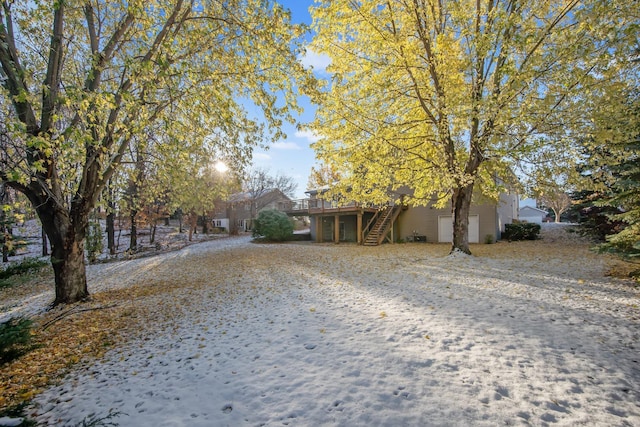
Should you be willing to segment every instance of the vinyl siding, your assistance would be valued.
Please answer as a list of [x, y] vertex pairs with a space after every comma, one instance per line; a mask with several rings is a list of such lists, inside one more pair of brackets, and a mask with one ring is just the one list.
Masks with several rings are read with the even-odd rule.
[[[427, 242], [438, 242], [438, 216], [451, 216], [451, 210], [447, 208], [441, 209], [437, 209], [430, 206], [420, 206], [418, 207], [409, 207], [405, 212], [401, 213], [396, 226], [396, 238], [406, 239], [412, 236], [414, 231], [419, 235], [425, 235], [427, 238]], [[497, 236], [497, 217], [495, 205], [486, 205], [472, 206], [470, 210], [470, 215], [479, 215], [479, 239], [480, 243], [484, 242], [487, 235], [490, 235], [495, 241]]]

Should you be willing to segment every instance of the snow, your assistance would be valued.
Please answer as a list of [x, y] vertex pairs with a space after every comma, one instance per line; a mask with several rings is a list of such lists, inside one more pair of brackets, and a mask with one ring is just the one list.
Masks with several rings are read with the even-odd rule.
[[25, 419], [21, 418], [1, 417], [0, 418], [0, 426], [7, 427], [12, 427], [19, 426], [24, 420]]
[[[375, 247], [301, 243], [271, 245], [251, 243], [248, 237], [218, 239], [154, 257], [90, 266], [88, 272], [91, 293], [116, 287], [177, 285], [133, 303], [148, 306], [150, 314], [144, 339], [133, 338], [110, 351], [103, 360], [79, 365], [66, 379], [35, 398], [31, 412], [41, 425], [76, 425], [84, 420], [111, 416], [110, 421], [125, 426], [377, 426], [612, 425], [627, 426], [640, 425], [639, 289], [624, 281], [603, 276], [604, 261], [583, 247], [562, 258], [551, 249], [559, 242], [544, 244], [536, 242], [472, 246], [472, 252], [486, 252], [486, 256], [447, 256], [448, 245], [404, 244]], [[29, 303], [36, 307], [47, 304], [44, 296]]]

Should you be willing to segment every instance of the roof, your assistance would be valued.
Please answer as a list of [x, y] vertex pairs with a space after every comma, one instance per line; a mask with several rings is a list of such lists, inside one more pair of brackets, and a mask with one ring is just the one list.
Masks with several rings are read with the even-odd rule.
[[277, 188], [273, 188], [269, 189], [265, 189], [259, 195], [255, 193], [251, 192], [242, 192], [233, 194], [228, 197], [228, 202], [235, 203], [244, 201], [248, 201], [262, 198], [266, 196], [274, 193], [278, 193], [284, 198], [290, 200], [290, 198], [283, 193]]
[[316, 189], [310, 189], [305, 191], [305, 194], [307, 194], [311, 196], [324, 193], [330, 189], [330, 185], [326, 185]]
[[538, 213], [543, 215], [547, 215], [547, 212], [548, 211], [537, 208], [530, 206], [526, 206], [519, 209], [519, 213], [530, 211], [532, 211], [528, 213]]

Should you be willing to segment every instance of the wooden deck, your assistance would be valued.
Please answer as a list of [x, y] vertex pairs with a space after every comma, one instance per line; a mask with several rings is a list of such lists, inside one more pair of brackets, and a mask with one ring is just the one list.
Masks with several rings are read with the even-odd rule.
[[321, 199], [300, 199], [298, 200], [292, 200], [289, 205], [285, 207], [284, 212], [291, 216], [311, 216], [334, 215], [340, 215], [361, 214], [366, 212], [375, 213], [380, 208], [373, 206], [364, 206], [359, 204], [353, 203], [343, 206], [335, 206], [328, 202]]

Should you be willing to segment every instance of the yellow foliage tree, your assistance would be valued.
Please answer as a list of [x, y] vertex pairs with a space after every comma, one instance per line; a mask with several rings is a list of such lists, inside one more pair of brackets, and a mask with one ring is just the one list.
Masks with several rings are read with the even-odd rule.
[[602, 74], [612, 75], [610, 68], [624, 67], [627, 50], [635, 40], [637, 23], [629, 12], [638, 5], [632, 0], [613, 1], [545, 0], [533, 2], [488, 0], [442, 2], [434, 0], [319, 0], [312, 10], [315, 33], [312, 50], [331, 56], [330, 79], [314, 98], [320, 106], [311, 127], [321, 138], [314, 146], [320, 160], [343, 175], [336, 192], [349, 192], [350, 198], [364, 202], [388, 203], [391, 192], [408, 185], [412, 190], [403, 200], [416, 206], [440, 200], [440, 207], [450, 202], [454, 219], [452, 249], [470, 253], [468, 242], [468, 214], [475, 186], [496, 195], [497, 176], [508, 174], [508, 162], [533, 149], [539, 140], [563, 142], [565, 125], [583, 116], [582, 105], [596, 85], [603, 84]]
[[[306, 85], [307, 73], [297, 61], [298, 41], [307, 29], [290, 24], [290, 13], [271, 0], [233, 0], [221, 2], [210, 0], [66, 0], [50, 2], [3, 1], [0, 10], [0, 77], [2, 81], [0, 112], [7, 128], [8, 142], [2, 146], [0, 181], [25, 194], [36, 210], [50, 241], [56, 288], [55, 304], [70, 303], [87, 298], [83, 240], [86, 234], [89, 214], [102, 190], [118, 168], [131, 142], [143, 140], [150, 132], [161, 132], [169, 140], [190, 140], [185, 146], [202, 144], [211, 133], [222, 133], [226, 152], [236, 152], [239, 158], [251, 152], [251, 147], [270, 136], [279, 138], [283, 118], [293, 122], [292, 111], [299, 111], [296, 87]], [[250, 102], [261, 108], [267, 128], [249, 117], [244, 106]]]

